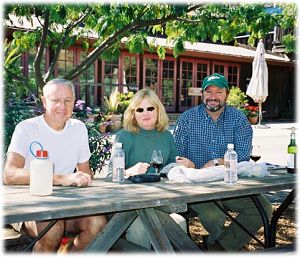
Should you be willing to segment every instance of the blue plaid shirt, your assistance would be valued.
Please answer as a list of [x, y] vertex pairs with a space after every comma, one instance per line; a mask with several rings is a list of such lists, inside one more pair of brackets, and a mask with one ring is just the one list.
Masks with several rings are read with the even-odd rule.
[[184, 112], [178, 119], [174, 132], [175, 140], [175, 144], [180, 156], [185, 157], [193, 161], [197, 168], [200, 168], [210, 160], [218, 158], [224, 158], [224, 155], [227, 149], [227, 144], [233, 143], [238, 156], [238, 162], [243, 161], [248, 161], [252, 142], [253, 134], [252, 128], [245, 115], [234, 107], [225, 105], [224, 111], [221, 114], [216, 122], [214, 122], [207, 112], [203, 104], [202, 104]]

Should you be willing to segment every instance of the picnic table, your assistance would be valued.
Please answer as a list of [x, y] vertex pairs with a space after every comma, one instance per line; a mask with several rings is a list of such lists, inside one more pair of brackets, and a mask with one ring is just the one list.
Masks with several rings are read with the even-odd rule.
[[[113, 214], [105, 228], [89, 246], [86, 251], [108, 252], [113, 245], [125, 241], [120, 238], [136, 217], [140, 217], [150, 236], [154, 251], [162, 252], [172, 252], [176, 251], [187, 252], [200, 250], [188, 236], [170, 217], [168, 213], [175, 212], [185, 212], [189, 203], [218, 200], [248, 196], [252, 198], [261, 213], [265, 229], [265, 247], [275, 246], [276, 226], [279, 217], [295, 197], [296, 175], [288, 174], [285, 169], [271, 171], [270, 176], [259, 178], [255, 177], [239, 178], [238, 184], [234, 186], [226, 186], [223, 181], [217, 181], [202, 183], [180, 183], [162, 179], [162, 182], [134, 184], [129, 181], [123, 184], [113, 183], [108, 179], [93, 179], [91, 187], [80, 188], [76, 187], [65, 187], [55, 186], [52, 195], [42, 197], [31, 195], [29, 191], [29, 186], [3, 186], [3, 208], [4, 220], [6, 224], [24, 221], [37, 220], [51, 220], [97, 214]], [[277, 192], [286, 189], [292, 189], [290, 194], [275, 212], [271, 221], [266, 220], [265, 215], [261, 208], [257, 195], [273, 191]]]

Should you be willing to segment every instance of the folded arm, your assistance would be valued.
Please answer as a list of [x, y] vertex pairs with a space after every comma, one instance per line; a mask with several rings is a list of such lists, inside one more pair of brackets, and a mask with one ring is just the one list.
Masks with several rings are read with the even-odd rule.
[[[25, 158], [20, 154], [13, 152], [7, 153], [7, 159], [4, 168], [3, 183], [9, 185], [29, 185], [30, 181], [30, 172], [24, 168], [25, 164]], [[54, 185], [71, 186], [89, 186], [91, 183], [91, 172], [88, 160], [87, 162], [83, 163], [79, 163], [77, 166], [77, 173], [72, 173], [65, 175], [54, 175], [53, 183]]]

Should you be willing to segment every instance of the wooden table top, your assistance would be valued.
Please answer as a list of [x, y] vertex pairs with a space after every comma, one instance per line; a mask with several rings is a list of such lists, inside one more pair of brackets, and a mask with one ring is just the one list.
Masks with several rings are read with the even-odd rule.
[[227, 198], [250, 195], [272, 191], [294, 188], [296, 183], [296, 176], [288, 173], [284, 170], [271, 171], [271, 175], [263, 178], [240, 178], [236, 186], [226, 186], [223, 181], [218, 181], [202, 183], [180, 183], [169, 181], [165, 179], [160, 182], [153, 183], [133, 184], [130, 182], [122, 184], [113, 183], [105, 179], [97, 179], [92, 181], [91, 187], [82, 188], [74, 187], [61, 187], [55, 186], [52, 195], [42, 197], [29, 194], [29, 186], [3, 186], [3, 206], [5, 223], [11, 223], [32, 220], [41, 220], [70, 217], [103, 213], [117, 212], [154, 207], [165, 206], [210, 200], [217, 200]]

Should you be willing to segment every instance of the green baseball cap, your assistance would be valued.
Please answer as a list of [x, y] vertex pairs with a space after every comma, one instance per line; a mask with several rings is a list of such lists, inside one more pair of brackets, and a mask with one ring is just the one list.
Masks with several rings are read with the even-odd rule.
[[216, 86], [220, 88], [227, 88], [225, 89], [229, 90], [228, 82], [224, 76], [217, 73], [215, 73], [208, 76], [203, 80], [202, 85], [202, 89], [204, 90], [209, 86]]

